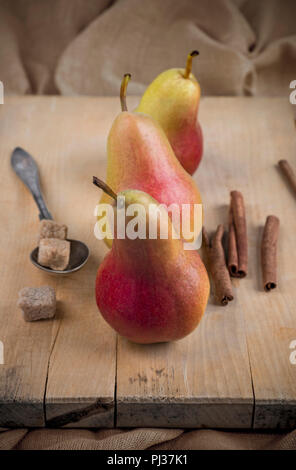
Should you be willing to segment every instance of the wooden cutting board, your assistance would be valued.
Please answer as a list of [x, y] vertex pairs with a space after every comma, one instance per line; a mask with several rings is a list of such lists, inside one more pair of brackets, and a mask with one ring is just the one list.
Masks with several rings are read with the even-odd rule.
[[[220, 223], [226, 224], [230, 190], [237, 189], [243, 192], [247, 209], [249, 244], [249, 274], [246, 279], [233, 281], [235, 300], [226, 307], [217, 306], [211, 296], [203, 321], [193, 334], [179, 342], [147, 346], [135, 345], [116, 335], [100, 316], [94, 300], [94, 282], [97, 269], [108, 249], [94, 237], [94, 209], [101, 192], [91, 184], [93, 174], [104, 179], [106, 166], [106, 138], [112, 121], [119, 110], [118, 98], [52, 97], [10, 97], [0, 106], [1, 232], [0, 259], [1, 288], [0, 305], [0, 340], [4, 350], [4, 364], [0, 364], [0, 426], [43, 426], [96, 427], [129, 426], [248, 428], [291, 428], [296, 426], [296, 367], [291, 360], [293, 350], [289, 348], [296, 337], [296, 200], [276, 167], [277, 160], [284, 158], [295, 164], [296, 140], [292, 109], [286, 98], [206, 98], [202, 101], [200, 114], [205, 140], [204, 160], [194, 177], [203, 195], [206, 227], [211, 231]], [[55, 219], [68, 225], [70, 237], [83, 240], [90, 246], [91, 257], [84, 269], [67, 277], [57, 279], [36, 269], [29, 261], [29, 253], [35, 245], [38, 228], [38, 212], [29, 193], [10, 168], [10, 155], [15, 146], [21, 146], [32, 154], [38, 162], [44, 196]], [[277, 290], [267, 295], [262, 290], [260, 263], [260, 241], [265, 217], [270, 214], [276, 214], [281, 220], [279, 247], [279, 284]], [[18, 290], [25, 286], [36, 286], [45, 284], [55, 287], [58, 298], [58, 310], [55, 320], [25, 323], [16, 305]], [[130, 109], [137, 104], [137, 98], [128, 98]]]

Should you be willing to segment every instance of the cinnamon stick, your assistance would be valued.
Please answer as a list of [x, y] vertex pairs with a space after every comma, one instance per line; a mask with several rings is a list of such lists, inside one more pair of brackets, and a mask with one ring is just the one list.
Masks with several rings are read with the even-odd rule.
[[209, 268], [212, 279], [213, 279], [215, 296], [217, 300], [222, 306], [226, 306], [229, 301], [233, 300], [233, 296], [231, 280], [226, 265], [224, 251], [222, 241], [224, 230], [223, 226], [219, 225], [211, 241], [204, 227], [203, 228], [203, 238], [209, 264]]
[[280, 168], [287, 179], [291, 187], [295, 194], [296, 194], [296, 176], [292, 168], [287, 160], [280, 160], [278, 163]]
[[263, 233], [261, 248], [262, 275], [263, 279], [263, 286], [265, 291], [268, 292], [277, 287], [277, 245], [279, 230], [279, 219], [275, 216], [269, 215], [266, 220], [266, 221]]
[[233, 220], [232, 210], [230, 208], [229, 215], [229, 224], [228, 245], [228, 267], [230, 275], [235, 276], [237, 272], [238, 268], [238, 258], [236, 242], [236, 238]]
[[245, 277], [247, 275], [248, 261], [248, 251], [247, 232], [244, 200], [240, 191], [231, 191], [231, 197], [229, 219], [228, 255], [228, 269], [231, 276], [241, 278]]

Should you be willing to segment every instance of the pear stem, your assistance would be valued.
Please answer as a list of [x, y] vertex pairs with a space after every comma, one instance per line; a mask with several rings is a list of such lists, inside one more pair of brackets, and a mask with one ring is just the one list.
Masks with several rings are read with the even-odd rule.
[[192, 68], [192, 58], [200, 54], [199, 53], [197, 50], [193, 50], [187, 57], [187, 61], [184, 76], [185, 79], [189, 78]]
[[101, 189], [107, 194], [111, 197], [116, 201], [117, 201], [117, 196], [115, 192], [104, 182], [95, 176], [93, 176], [93, 184], [100, 188]]
[[121, 83], [120, 94], [120, 98], [122, 111], [127, 111], [126, 96], [127, 86], [129, 81], [131, 77], [131, 74], [128, 73], [124, 75], [124, 76]]

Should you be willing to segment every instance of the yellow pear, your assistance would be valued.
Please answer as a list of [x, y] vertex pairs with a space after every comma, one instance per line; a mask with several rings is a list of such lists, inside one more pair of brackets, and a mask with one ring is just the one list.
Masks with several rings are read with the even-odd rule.
[[176, 68], [167, 70], [162, 73], [149, 85], [144, 94], [136, 111], [145, 113], [154, 118], [160, 125], [163, 129], [171, 145], [176, 156], [186, 171], [191, 174], [196, 170], [201, 160], [203, 149], [203, 139], [201, 127], [197, 120], [201, 90], [199, 84], [191, 71], [192, 67], [192, 60], [194, 56], [198, 55], [198, 51], [193, 51], [188, 55], [186, 69]]

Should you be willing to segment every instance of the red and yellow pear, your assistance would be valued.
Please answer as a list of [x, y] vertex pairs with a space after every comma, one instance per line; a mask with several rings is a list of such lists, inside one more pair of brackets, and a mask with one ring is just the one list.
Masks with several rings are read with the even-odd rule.
[[193, 51], [188, 56], [185, 70], [180, 68], [175, 68], [167, 70], [160, 74], [148, 87], [144, 93], [139, 105], [137, 111], [145, 113], [154, 118], [160, 125], [164, 131], [171, 145], [176, 156], [185, 170], [190, 174], [193, 174], [200, 162], [203, 150], [203, 137], [201, 127], [198, 121], [198, 113], [201, 90], [199, 84], [191, 71], [192, 69], [192, 60], [194, 56], [198, 55], [198, 51]]
[[[197, 225], [195, 221], [195, 205], [201, 204], [201, 198], [198, 188], [189, 174], [185, 171], [176, 157], [168, 140], [162, 128], [152, 117], [140, 112], [128, 112], [126, 104], [126, 90], [130, 75], [126, 74], [123, 79], [120, 93], [122, 112], [115, 118], [108, 137], [107, 148], [108, 159], [107, 164], [107, 174], [106, 183], [111, 186], [116, 193], [132, 188], [135, 190], [144, 191], [161, 203], [169, 207], [172, 203], [178, 206], [183, 217], [181, 228], [182, 234], [186, 219], [186, 224], [194, 235], [188, 236], [187, 241], [192, 241], [200, 234], [202, 221]], [[105, 241], [110, 248], [112, 244], [110, 230], [107, 226]], [[100, 203], [110, 203], [110, 196], [103, 194]], [[185, 215], [184, 203], [189, 209]], [[170, 216], [173, 213], [169, 210]]]
[[[148, 229], [150, 223], [154, 222], [157, 227], [157, 237], [152, 239], [148, 237], [144, 238], [117, 237], [117, 231], [115, 223], [115, 236], [111, 249], [102, 262], [98, 270], [96, 280], [96, 299], [99, 310], [106, 321], [121, 335], [136, 343], [151, 343], [166, 342], [181, 339], [193, 331], [201, 320], [207, 304], [209, 292], [209, 282], [207, 273], [199, 255], [196, 250], [184, 250], [183, 241], [177, 237], [167, 212], [168, 224], [168, 238], [160, 238], [160, 232], [158, 210], [165, 211], [156, 200], [146, 193], [137, 189], [130, 189], [124, 190], [117, 194], [107, 186], [108, 193], [116, 200], [120, 196], [125, 197], [125, 212], [133, 204], [141, 205], [145, 211], [140, 213], [140, 221], [139, 225], [143, 224]], [[106, 184], [94, 177], [94, 183], [106, 191]], [[130, 221], [130, 217], [125, 218], [125, 229]], [[149, 210], [152, 204], [157, 210]]]

